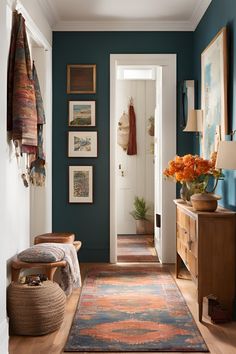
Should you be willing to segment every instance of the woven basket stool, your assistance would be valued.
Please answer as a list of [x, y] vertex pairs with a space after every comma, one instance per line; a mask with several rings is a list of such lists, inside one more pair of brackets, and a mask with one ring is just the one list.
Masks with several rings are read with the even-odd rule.
[[10, 331], [15, 334], [20, 335], [28, 335], [35, 336], [42, 335], [53, 332], [60, 328], [64, 318], [66, 297], [63, 291], [58, 284], [51, 281], [45, 281], [39, 286], [30, 286], [26, 284], [21, 284], [17, 282], [13, 282], [9, 285], [7, 293], [7, 300], [8, 314], [10, 321]]

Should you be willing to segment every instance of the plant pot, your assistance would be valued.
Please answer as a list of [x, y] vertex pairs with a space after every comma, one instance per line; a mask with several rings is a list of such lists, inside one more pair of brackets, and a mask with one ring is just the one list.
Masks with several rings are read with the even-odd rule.
[[215, 194], [209, 193], [199, 193], [191, 196], [191, 200], [194, 210], [199, 211], [204, 211], [213, 212], [217, 209], [218, 201], [221, 197]]
[[154, 225], [153, 221], [144, 219], [139, 219], [141, 220], [136, 220], [136, 234], [154, 234]]

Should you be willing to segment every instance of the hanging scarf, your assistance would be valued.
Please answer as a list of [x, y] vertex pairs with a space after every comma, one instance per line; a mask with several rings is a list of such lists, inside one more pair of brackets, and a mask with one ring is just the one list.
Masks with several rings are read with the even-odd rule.
[[136, 118], [134, 109], [133, 104], [133, 99], [130, 99], [129, 110], [129, 140], [127, 152], [127, 155], [135, 155], [137, 154], [137, 150], [136, 133]]
[[46, 173], [45, 168], [45, 155], [43, 149], [43, 124], [45, 124], [45, 116], [42, 97], [37, 73], [35, 66], [33, 61], [33, 80], [34, 84], [36, 101], [37, 119], [37, 128], [38, 142], [36, 158], [35, 160], [31, 162], [30, 167], [30, 181], [33, 185], [38, 186], [44, 186], [45, 182]]
[[24, 19], [21, 14], [14, 12], [13, 17], [13, 25], [12, 29], [8, 68], [8, 79], [7, 98], [8, 102], [7, 123], [7, 128], [10, 133], [16, 147], [19, 147], [20, 153], [36, 153], [37, 145], [37, 118], [36, 103], [34, 85], [32, 78], [32, 74], [30, 54], [27, 38]]

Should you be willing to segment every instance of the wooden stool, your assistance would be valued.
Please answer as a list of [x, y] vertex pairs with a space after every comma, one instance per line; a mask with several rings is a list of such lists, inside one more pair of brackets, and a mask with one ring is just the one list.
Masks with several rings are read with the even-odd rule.
[[47, 233], [40, 235], [36, 236], [34, 239], [34, 244], [51, 242], [60, 243], [73, 243], [75, 238], [75, 237], [74, 233], [69, 233], [63, 232], [65, 233]]
[[[12, 260], [11, 267], [12, 282], [13, 281], [18, 281], [20, 273], [22, 269], [27, 269], [40, 268], [42, 269], [44, 274], [46, 274], [49, 280], [53, 281], [53, 278], [56, 271], [58, 267], [65, 267], [67, 263], [66, 262], [65, 260], [60, 261], [56, 262], [45, 263], [41, 262], [33, 263], [35, 262], [26, 262], [19, 260], [17, 256]], [[81, 241], [74, 241], [73, 244], [77, 252], [78, 252], [82, 245]]]

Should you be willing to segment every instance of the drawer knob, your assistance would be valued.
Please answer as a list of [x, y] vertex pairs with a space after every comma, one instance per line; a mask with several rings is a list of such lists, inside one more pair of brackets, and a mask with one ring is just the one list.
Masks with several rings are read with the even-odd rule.
[[191, 250], [191, 246], [193, 241], [191, 240], [189, 240], [188, 243], [189, 250]]

